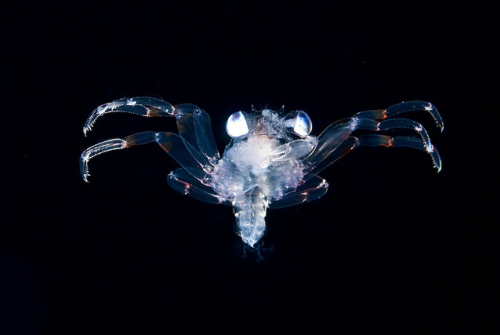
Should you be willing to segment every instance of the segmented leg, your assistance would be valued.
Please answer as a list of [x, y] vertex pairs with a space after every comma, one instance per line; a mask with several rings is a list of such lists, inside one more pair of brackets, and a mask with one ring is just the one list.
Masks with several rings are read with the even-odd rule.
[[[373, 146], [400, 147], [409, 147], [425, 151], [429, 153], [433, 159], [434, 167], [441, 171], [441, 161], [437, 150], [430, 141], [429, 135], [425, 129], [420, 123], [404, 118], [398, 118], [387, 120], [383, 120], [396, 115], [412, 111], [426, 111], [430, 113], [435, 120], [437, 125], [443, 130], [444, 125], [440, 115], [437, 110], [432, 104], [421, 101], [412, 101], [394, 105], [384, 110], [376, 110], [359, 112], [352, 118], [343, 119], [332, 124], [319, 135], [317, 148], [303, 161], [306, 167], [305, 172], [308, 173], [316, 174], [350, 151], [362, 145]], [[363, 135], [359, 136], [360, 141], [357, 137], [349, 136], [355, 129], [377, 131], [390, 131], [394, 129], [409, 129], [415, 131], [421, 139], [409, 137], [393, 137], [381, 135]]]
[[167, 181], [169, 185], [175, 190], [182, 194], [186, 195], [188, 194], [194, 198], [203, 201], [214, 204], [220, 204], [231, 205], [231, 202], [225, 199], [219, 195], [210, 187], [202, 184], [199, 180], [195, 178], [185, 170], [182, 168], [173, 171], [169, 173]]
[[428, 145], [422, 140], [417, 138], [401, 136], [397, 137], [393, 137], [385, 135], [369, 134], [365, 135], [362, 135], [357, 138], [359, 142], [359, 146], [374, 146], [397, 147], [407, 147], [425, 151], [430, 154], [434, 164], [434, 166], [440, 173], [442, 166], [440, 156], [436, 148], [432, 144]]
[[291, 193], [286, 195], [279, 200], [270, 202], [269, 207], [270, 209], [283, 208], [292, 206], [306, 202], [310, 202], [320, 198], [322, 196], [327, 192], [329, 185], [326, 180], [318, 176], [314, 175], [313, 177], [309, 179], [303, 184], [297, 187], [296, 192]]
[[193, 150], [204, 155], [209, 162], [213, 165], [220, 159], [211, 128], [210, 119], [207, 113], [195, 105], [191, 104], [182, 104], [174, 106], [162, 100], [149, 97], [136, 97], [134, 98], [124, 98], [100, 106], [95, 109], [87, 120], [83, 129], [85, 136], [91, 129], [97, 118], [105, 114], [116, 112], [124, 112], [149, 117], [175, 117], [180, 135], [184, 141], [191, 145], [186, 148], [194, 155]]
[[370, 110], [359, 112], [353, 117], [365, 118], [377, 120], [381, 120], [385, 119], [390, 118], [399, 114], [408, 112], [413, 111], [424, 111], [429, 113], [434, 119], [436, 123], [436, 126], [440, 128], [441, 132], [444, 130], [444, 123], [436, 107], [432, 104], [428, 102], [415, 100], [416, 101], [412, 101], [404, 102], [397, 104], [391, 106], [386, 109], [380, 110]]
[[85, 137], [88, 131], [90, 131], [97, 118], [105, 114], [116, 112], [124, 112], [150, 117], [169, 117], [176, 116], [174, 107], [170, 104], [162, 100], [149, 97], [138, 97], [134, 98], [124, 98], [116, 100], [112, 102], [101, 105], [95, 109], [93, 111], [85, 123], [83, 130]]
[[[359, 144], [356, 138], [351, 136], [349, 136], [349, 133], [341, 135], [343, 136], [331, 141], [326, 137], [319, 137], [318, 145], [313, 153], [303, 161], [305, 167], [304, 171], [306, 179], [310, 178], [317, 174], [337, 160], [359, 146]], [[340, 131], [344, 131], [341, 128]]]
[[212, 171], [212, 167], [203, 155], [193, 149], [189, 150], [190, 143], [186, 142], [177, 134], [168, 132], [157, 132], [143, 132], [128, 136], [122, 139], [112, 139], [102, 142], [90, 147], [81, 154], [80, 161], [80, 171], [84, 180], [88, 182], [89, 173], [88, 164], [90, 159], [100, 154], [110, 151], [123, 149], [138, 145], [154, 142], [158, 144], [187, 171], [194, 177], [204, 183], [210, 183], [210, 179], [208, 173]]
[[368, 130], [377, 131], [388, 131], [394, 129], [408, 129], [416, 131], [421, 137], [423, 142], [427, 147], [431, 147], [432, 145], [430, 141], [430, 138], [425, 128], [419, 123], [415, 121], [403, 118], [392, 119], [378, 122], [372, 119], [354, 118], [356, 125], [355, 124], [356, 129]]

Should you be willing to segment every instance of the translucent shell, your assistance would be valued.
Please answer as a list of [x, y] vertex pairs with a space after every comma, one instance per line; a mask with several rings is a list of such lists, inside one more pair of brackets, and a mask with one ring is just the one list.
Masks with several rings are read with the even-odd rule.
[[[162, 100], [149, 97], [133, 97], [120, 99], [97, 107], [88, 118], [83, 129], [85, 136], [99, 117], [109, 113], [124, 112], [146, 117], [171, 117], [177, 120], [178, 133], [146, 131], [119, 138], [110, 139], [91, 146], [80, 155], [80, 173], [87, 183], [89, 175], [88, 162], [98, 155], [115, 150], [121, 150], [154, 142], [165, 150], [182, 167], [170, 172], [167, 183], [178, 192], [209, 203], [233, 206], [238, 234], [248, 246], [253, 247], [264, 235], [266, 227], [265, 217], [268, 209], [288, 207], [316, 200], [328, 191], [328, 183], [317, 174], [349, 152], [359, 147], [407, 147], [426, 152], [430, 155], [438, 173], [441, 169], [441, 159], [426, 130], [421, 124], [410, 119], [395, 116], [408, 112], [419, 111], [431, 114], [440, 130], [444, 129], [443, 120], [434, 105], [424, 101], [407, 101], [383, 109], [365, 110], [331, 124], [318, 137], [311, 135], [312, 123], [305, 111], [297, 110], [285, 115], [282, 109], [275, 111], [266, 108], [259, 111], [252, 108], [252, 113], [238, 112], [232, 114], [227, 121], [226, 131], [232, 138], [221, 158], [211, 131], [210, 119], [207, 113], [193, 104], [172, 105]], [[133, 194], [128, 198], [143, 197], [142, 193]], [[400, 136], [401, 129], [406, 132], [408, 136]]]

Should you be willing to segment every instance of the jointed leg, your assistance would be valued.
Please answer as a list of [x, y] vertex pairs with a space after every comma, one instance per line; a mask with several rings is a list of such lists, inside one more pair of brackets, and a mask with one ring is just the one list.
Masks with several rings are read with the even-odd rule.
[[326, 180], [318, 176], [314, 175], [303, 184], [297, 187], [296, 192], [291, 193], [286, 195], [279, 200], [275, 201], [270, 201], [269, 206], [272, 209], [289, 207], [306, 202], [310, 202], [320, 198], [322, 196], [327, 192], [329, 185]]
[[438, 127], [443, 131], [444, 129], [444, 124], [442, 119], [438, 111], [435, 106], [428, 102], [422, 101], [409, 101], [407, 102], [399, 103], [382, 110], [370, 110], [359, 112], [353, 116], [359, 118], [364, 118], [378, 120], [382, 120], [390, 118], [399, 114], [408, 112], [413, 111], [424, 111], [429, 112], [434, 119]]
[[193, 150], [194, 155], [190, 154], [189, 143], [184, 142], [180, 136], [174, 133], [166, 132], [162, 132], [158, 133], [149, 131], [151, 132], [143, 132], [128, 136], [122, 139], [112, 139], [102, 142], [90, 147], [81, 154], [80, 161], [80, 171], [84, 180], [88, 182], [89, 171], [88, 168], [88, 161], [92, 158], [100, 154], [110, 151], [123, 149], [138, 145], [141, 145], [153, 142], [157, 143], [168, 153], [187, 171], [195, 178], [203, 182], [208, 183], [208, 177], [207, 172], [211, 172], [212, 166], [207, 161], [205, 157]]
[[433, 161], [434, 166], [440, 173], [442, 166], [440, 156], [436, 148], [432, 144], [428, 145], [422, 140], [418, 138], [401, 136], [397, 137], [393, 137], [384, 135], [372, 134], [368, 134], [366, 135], [362, 135], [357, 138], [360, 146], [374, 146], [397, 147], [407, 147], [425, 151], [430, 154]]
[[427, 132], [423, 126], [419, 123], [410, 119], [400, 118], [391, 119], [379, 122], [371, 119], [358, 118], [354, 118], [356, 126], [356, 129], [364, 130], [381, 131], [389, 131], [395, 129], [408, 129], [416, 131], [421, 137], [426, 147], [432, 147], [429, 136]]
[[85, 136], [91, 129], [97, 118], [105, 114], [116, 112], [125, 112], [147, 117], [176, 117], [179, 133], [183, 140], [189, 144], [187, 147], [190, 153], [194, 155], [201, 153], [213, 166], [220, 159], [211, 128], [210, 119], [207, 113], [195, 105], [191, 104], [182, 104], [174, 106], [162, 100], [149, 97], [138, 97], [134, 98], [123, 98], [100, 106], [93, 111], [85, 124], [83, 129]]
[[[413, 111], [426, 111], [430, 113], [435, 120], [437, 125], [443, 130], [444, 125], [440, 115], [437, 110], [432, 104], [421, 101], [411, 101], [394, 105], [384, 110], [375, 110], [359, 112], [352, 118], [343, 119], [334, 123], [325, 129], [318, 137], [318, 144], [315, 150], [303, 161], [306, 167], [305, 172], [316, 174], [350, 151], [361, 145], [380, 146], [401, 146], [414, 148], [428, 152], [431, 156], [435, 167], [440, 171], [441, 167], [441, 161], [437, 151], [430, 141], [429, 135], [423, 126], [419, 123], [409, 119], [402, 118], [386, 119], [402, 113]], [[396, 129], [409, 129], [415, 131], [420, 135], [421, 139], [409, 137], [393, 137], [381, 135], [362, 135], [356, 138], [350, 135], [357, 129], [361, 130], [382, 131], [390, 131]]]
[[93, 111], [85, 123], [83, 130], [85, 137], [88, 131], [90, 131], [97, 118], [105, 114], [116, 112], [124, 112], [149, 117], [170, 117], [175, 116], [175, 111], [174, 106], [162, 100], [149, 97], [138, 97], [134, 98], [124, 98], [113, 101], [113, 102], [101, 105], [95, 109]]
[[195, 178], [184, 169], [180, 168], [173, 171], [169, 173], [167, 181], [169, 185], [175, 190], [184, 195], [188, 194], [192, 197], [209, 203], [230, 205], [232, 203], [221, 197], [210, 187], [202, 184], [199, 180]]

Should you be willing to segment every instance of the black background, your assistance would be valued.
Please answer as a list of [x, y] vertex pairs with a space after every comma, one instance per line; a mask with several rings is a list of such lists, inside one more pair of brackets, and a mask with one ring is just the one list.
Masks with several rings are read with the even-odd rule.
[[[493, 281], [494, 205], [498, 203], [494, 173], [498, 170], [496, 136], [498, 81], [498, 5], [483, 3], [412, 3], [384, 5], [379, 2], [324, 5], [309, 3], [278, 5], [228, 1], [202, 2], [189, 1], [172, 5], [123, 4], [116, 6], [73, 4], [66, 6], [37, 5], [5, 10], [2, 71], [3, 121], [3, 214], [0, 226], [0, 334], [162, 333], [198, 331], [240, 332], [375, 333], [445, 333], [460, 330], [469, 333], [492, 333], [494, 311], [488, 308]], [[230, 139], [225, 133], [225, 119], [236, 110], [250, 110], [250, 105], [305, 110], [313, 120], [313, 133], [317, 135], [332, 122], [362, 110], [384, 108], [399, 102], [416, 99], [434, 102], [443, 116], [446, 131], [440, 133], [430, 116], [417, 113], [407, 116], [425, 124], [443, 160], [443, 171], [437, 175], [427, 154], [408, 149], [360, 148], [345, 157], [320, 174], [330, 182], [330, 191], [321, 200], [291, 208], [268, 211], [264, 247], [269, 251], [264, 260], [242, 256], [244, 250], [233, 230], [234, 218], [230, 207], [209, 205], [176, 193], [166, 183], [167, 174], [178, 165], [157, 146], [151, 145], [101, 156], [90, 162], [90, 185], [81, 180], [78, 164], [79, 154], [93, 143], [146, 130], [176, 131], [173, 119], [148, 119], [126, 114], [111, 114], [100, 119], [86, 139], [81, 128], [94, 107], [121, 97], [155, 96], [174, 104], [191, 102], [208, 111], [220, 152]]]

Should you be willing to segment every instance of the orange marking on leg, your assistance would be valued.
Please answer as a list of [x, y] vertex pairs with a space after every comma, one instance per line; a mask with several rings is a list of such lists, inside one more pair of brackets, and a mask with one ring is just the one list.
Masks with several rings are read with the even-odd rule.
[[348, 147], [344, 148], [343, 153], [342, 151], [341, 157], [345, 155], [354, 149], [356, 145], [356, 143], [352, 143], [354, 144], [350, 147]]
[[172, 142], [168, 141], [167, 141], [160, 143], [160, 146], [168, 153], [171, 149], [173, 145]]
[[185, 125], [189, 123], [187, 122], [194, 122], [191, 120], [187, 120], [192, 117], [192, 114], [184, 114], [178, 119], [177, 123], [179, 134], [185, 134], [188, 130], [188, 129]]
[[177, 124], [178, 130], [180, 135], [181, 133], [181, 135], [186, 133], [187, 131], [186, 127], [184, 126], [185, 125], [179, 122], [177, 122]]
[[125, 143], [126, 141], [125, 147], [130, 147], [136, 145], [136, 137], [135, 135], [131, 135], [124, 138]]
[[147, 116], [150, 117], [156, 117], [160, 116], [165, 113], [161, 110], [157, 108], [153, 107], [148, 107]]
[[377, 114], [376, 119], [387, 119], [387, 110], [385, 109], [383, 110], [379, 110]]
[[393, 146], [394, 137], [393, 139], [392, 137], [385, 135], [381, 135], [378, 139], [380, 144], [379, 144], [380, 146], [389, 147]]

